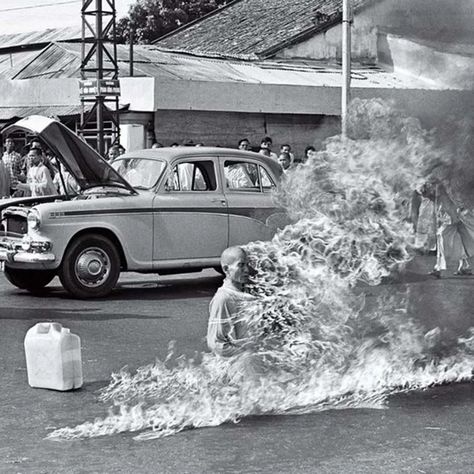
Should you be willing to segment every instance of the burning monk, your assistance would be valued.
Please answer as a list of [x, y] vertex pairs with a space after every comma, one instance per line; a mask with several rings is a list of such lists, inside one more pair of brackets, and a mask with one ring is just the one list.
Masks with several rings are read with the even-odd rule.
[[243, 288], [249, 277], [248, 257], [245, 251], [239, 247], [229, 247], [221, 254], [221, 266], [226, 277], [222, 285], [217, 291], [210, 303], [209, 309], [210, 313], [207, 335], [207, 343], [210, 350], [216, 354], [226, 357], [232, 356], [242, 351], [248, 343], [246, 336], [246, 324], [239, 313], [243, 302], [253, 299], [251, 295], [243, 292]]

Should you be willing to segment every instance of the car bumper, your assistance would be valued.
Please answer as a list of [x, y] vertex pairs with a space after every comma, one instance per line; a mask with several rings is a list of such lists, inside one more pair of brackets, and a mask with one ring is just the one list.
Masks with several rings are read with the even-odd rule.
[[56, 258], [54, 254], [50, 253], [45, 253], [22, 251], [1, 249], [0, 247], [0, 261], [11, 263], [45, 263], [54, 262]]
[[34, 240], [27, 236], [22, 237], [24, 238], [5, 236], [0, 241], [0, 262], [33, 264], [38, 263], [38, 264], [51, 263], [56, 260], [56, 256], [50, 250], [52, 246], [50, 242], [45, 240]]

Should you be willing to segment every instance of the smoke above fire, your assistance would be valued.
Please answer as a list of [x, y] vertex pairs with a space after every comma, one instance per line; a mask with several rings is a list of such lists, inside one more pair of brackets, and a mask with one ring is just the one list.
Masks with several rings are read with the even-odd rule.
[[[448, 178], [449, 161], [459, 160], [458, 146], [441, 147], [436, 135], [423, 130], [417, 120], [406, 116], [381, 100], [354, 101], [350, 110], [350, 138], [331, 137], [315, 159], [299, 167], [286, 176], [274, 199], [287, 210], [292, 223], [277, 233], [271, 241], [249, 243], [246, 249], [256, 273], [246, 290], [256, 298], [247, 301], [241, 316], [246, 319], [253, 348], [227, 359], [204, 353], [196, 360], [176, 356], [172, 350], [167, 359], [142, 367], [134, 373], [123, 371], [113, 375], [110, 384], [101, 391], [100, 400], [111, 405], [108, 414], [101, 419], [53, 431], [48, 437], [52, 439], [69, 439], [107, 435], [127, 431], [138, 432], [136, 438], [141, 440], [167, 436], [185, 429], [235, 422], [248, 415], [310, 413], [328, 409], [351, 407], [383, 407], [389, 395], [408, 390], [423, 389], [437, 384], [471, 379], [474, 360], [474, 334], [472, 330], [446, 347], [441, 328], [423, 328], [409, 312], [409, 289], [385, 291], [367, 305], [366, 291], [405, 266], [413, 256], [413, 234], [407, 219], [411, 193], [421, 179]], [[465, 184], [459, 184], [458, 190], [461, 195]]]

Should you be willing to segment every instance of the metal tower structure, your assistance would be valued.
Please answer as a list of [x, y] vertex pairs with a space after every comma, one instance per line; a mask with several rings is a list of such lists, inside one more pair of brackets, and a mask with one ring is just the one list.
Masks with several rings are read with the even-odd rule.
[[82, 108], [79, 133], [88, 142], [104, 157], [107, 146], [119, 142], [119, 103], [120, 89], [118, 77], [119, 72], [117, 58], [116, 33], [116, 17], [115, 0], [83, 0], [81, 9], [82, 23], [82, 36], [80, 93]]

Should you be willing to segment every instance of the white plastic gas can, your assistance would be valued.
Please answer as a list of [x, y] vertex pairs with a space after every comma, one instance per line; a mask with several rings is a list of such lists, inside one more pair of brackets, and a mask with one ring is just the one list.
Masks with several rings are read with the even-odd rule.
[[55, 322], [40, 322], [28, 330], [24, 341], [28, 378], [28, 382], [31, 387], [52, 389], [63, 391], [80, 388], [83, 384], [80, 340], [79, 336], [70, 333], [70, 330]]

